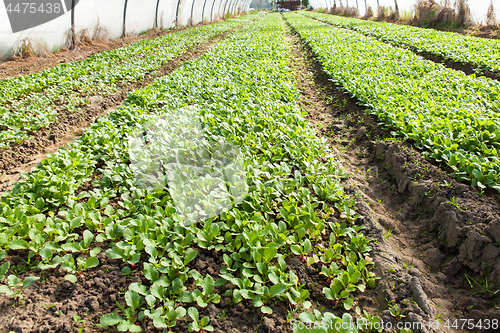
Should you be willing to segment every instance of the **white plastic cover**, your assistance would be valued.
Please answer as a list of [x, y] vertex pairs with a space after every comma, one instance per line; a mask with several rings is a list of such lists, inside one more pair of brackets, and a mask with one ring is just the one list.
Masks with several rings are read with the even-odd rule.
[[[104, 1], [100, 0], [88, 0], [86, 1], [80, 1], [75, 8], [74, 17], [75, 31], [78, 32], [84, 29], [89, 29], [92, 33], [98, 25], [105, 27], [111, 37], [120, 37], [123, 31], [123, 15], [125, 0], [108, 0]], [[70, 17], [70, 13], [66, 16]]]
[[[7, 7], [3, 0], [0, 0], [0, 59], [2, 59], [13, 54], [14, 48], [22, 39], [29, 37], [33, 43], [40, 45], [40, 49], [46, 49], [50, 52], [53, 47], [63, 45], [66, 39], [66, 34], [71, 26], [71, 18], [69, 12], [62, 15], [48, 22], [38, 26], [25, 30], [14, 33], [13, 32], [7, 12]], [[24, 6], [20, 6], [20, 10], [22, 11]], [[14, 10], [15, 6], [10, 8], [10, 10]], [[65, 7], [60, 8], [65, 12]]]
[[155, 23], [156, 0], [128, 0], [126, 14], [126, 34], [138, 34], [143, 31], [145, 31], [153, 27]]
[[[73, 27], [76, 35], [86, 28], [91, 37], [99, 26], [99, 32], [105, 31], [107, 36], [111, 38], [119, 38], [125, 31], [125, 35], [136, 34], [154, 27], [169, 28], [179, 25], [197, 24], [203, 20], [212, 21], [217, 17], [222, 18], [227, 13], [233, 13], [237, 11], [239, 6], [244, 12], [248, 9], [247, 0], [100, 0], [0, 0], [0, 61], [12, 55], [19, 45], [21, 40], [28, 38], [39, 51], [45, 50], [52, 51], [64, 45]], [[49, 15], [44, 6], [52, 6], [57, 6], [58, 12]], [[16, 24], [10, 24], [13, 14], [16, 18]], [[73, 14], [70, 8], [74, 4]], [[19, 26], [24, 27], [21, 31]]]

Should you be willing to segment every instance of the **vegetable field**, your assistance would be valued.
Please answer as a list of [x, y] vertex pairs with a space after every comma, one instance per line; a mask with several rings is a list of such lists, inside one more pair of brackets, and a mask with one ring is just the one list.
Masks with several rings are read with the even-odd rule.
[[390, 24], [383, 22], [375, 22], [350, 18], [314, 13], [306, 13], [307, 16], [319, 19], [342, 28], [347, 28], [389, 43], [395, 46], [408, 48], [419, 52], [423, 52], [442, 57], [442, 58], [464, 64], [472, 65], [476, 70], [481, 71], [488, 70], [492, 72], [500, 72], [500, 42], [497, 40], [477, 38], [470, 36], [463, 36], [455, 33], [438, 31], [431, 29], [426, 29], [410, 26]]
[[[57, 120], [61, 112], [84, 111], [91, 96], [109, 96], [169, 64], [175, 58], [201, 49], [166, 75], [128, 93], [122, 104], [99, 117], [69, 144], [50, 154], [0, 196], [0, 327], [7, 332], [117, 332], [430, 332], [429, 322], [443, 330], [460, 331], [461, 318], [468, 318], [466, 329], [480, 331], [498, 330], [500, 285], [500, 199], [499, 131], [500, 82], [482, 77], [471, 76], [424, 59], [393, 37], [400, 31], [359, 26], [348, 19], [310, 13], [249, 15], [172, 33], [36, 73], [0, 81], [2, 125], [1, 147], [6, 151]], [[428, 50], [450, 50], [453, 36], [439, 32], [430, 35], [418, 28], [419, 38]], [[472, 65], [496, 70], [485, 49]], [[464, 59], [479, 45], [499, 53], [476, 38], [462, 50]], [[219, 36], [208, 48], [195, 49]]]

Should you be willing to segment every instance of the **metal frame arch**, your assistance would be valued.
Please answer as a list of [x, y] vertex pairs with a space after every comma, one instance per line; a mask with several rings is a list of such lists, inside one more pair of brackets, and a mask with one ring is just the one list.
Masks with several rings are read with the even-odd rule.
[[126, 35], [126, 14], [127, 10], [128, 0], [125, 0], [124, 5], [123, 20], [123, 24], [122, 37], [125, 37]]
[[221, 18], [221, 20], [224, 16], [224, 12], [221, 12], [221, 9], [225, 8], [226, 5], [228, 0], [225, 0], [224, 5], [224, 7], [222, 7], [222, 0], [221, 1], [219, 7], [219, 8], [218, 12]]
[[235, 6], [239, 0], [233, 0], [235, 1], [231, 1], [229, 6], [228, 9], [228, 13], [233, 14], [234, 14], [234, 10]]
[[253, 1], [254, 0], [249, 0], [247, 7], [247, 10], [250, 8], [251, 4]]
[[226, 13], [226, 8], [228, 3], [231, 3], [229, 2], [233, 0], [226, 0], [225, 4], [224, 5], [223, 10], [222, 17], [225, 17]]
[[194, 5], [196, 1], [197, 0], [192, 0], [192, 5], [190, 19], [191, 17], [191, 23], [193, 23], [193, 17]]
[[227, 14], [231, 13], [231, 8], [233, 5], [233, 1], [235, 0], [228, 0], [227, 10], [226, 13]]
[[[253, 1], [251, 0], [243, 0], [242, 11], [246, 12], [248, 11], [247, 8], [247, 3], [250, 4], [249, 1]], [[248, 8], [250, 7], [248, 5]]]
[[238, 0], [235, 0], [233, 4], [230, 8], [230, 13], [235, 14], [235, 13], [237, 9], [238, 3], [242, 1]]
[[178, 27], [179, 25], [179, 16], [178, 18], [180, 4], [182, 0], [178, 0], [177, 7], [176, 6], [175, 22], [175, 26]]
[[244, 6], [246, 1], [244, 0], [242, 0], [241, 3], [241, 9], [243, 13], [245, 11]]
[[211, 11], [211, 15], [209, 16], [211, 16], [210, 21], [213, 21], [214, 19], [213, 15], [213, 11], [215, 4], [216, 0], [213, 0]]
[[238, 1], [239, 0], [233, 0], [235, 1], [231, 2], [231, 4], [230, 4], [228, 9], [229, 13], [234, 14], [234, 10], [235, 6]]
[[205, 0], [203, 5], [202, 14], [202, 22], [205, 18], [205, 8], [207, 0]]
[[155, 13], [155, 18], [154, 27], [157, 28], [158, 28], [158, 16], [159, 4], [161, 0], [157, 0], [156, 8]]
[[219, 13], [219, 16], [221, 16], [221, 8], [223, 0], [220, 0], [219, 7], [217, 12]]

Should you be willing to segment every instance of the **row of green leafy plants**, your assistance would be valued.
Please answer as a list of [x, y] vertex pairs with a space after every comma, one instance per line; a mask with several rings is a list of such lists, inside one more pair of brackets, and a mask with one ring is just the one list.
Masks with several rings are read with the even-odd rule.
[[500, 40], [482, 38], [454, 33], [416, 27], [383, 22], [378, 22], [311, 12], [304, 12], [304, 15], [318, 19], [332, 24], [338, 27], [348, 28], [391, 44], [398, 47], [407, 47], [418, 52], [423, 52], [442, 57], [443, 59], [465, 64], [470, 64], [479, 72], [486, 70], [494, 72], [500, 72]]
[[423, 150], [423, 155], [446, 165], [452, 169], [452, 175], [461, 180], [468, 180], [475, 186], [482, 188], [488, 186], [500, 191], [500, 161], [498, 155], [500, 147], [500, 82], [479, 77], [472, 77], [427, 60], [405, 49], [394, 47], [354, 31], [335, 27], [297, 14], [286, 14], [287, 20], [309, 46], [322, 64], [324, 70], [334, 82], [341, 86], [368, 108], [368, 111], [377, 116], [383, 125], [392, 130], [394, 134], [411, 141], [419, 148]]
[[195, 45], [236, 27], [241, 24], [241, 20], [227, 20], [221, 22], [185, 30], [138, 42], [123, 48], [103, 52], [89, 57], [84, 60], [61, 65], [40, 72], [18, 77], [10, 78], [0, 81], [0, 149], [7, 148], [13, 142], [20, 143], [30, 138], [31, 134], [53, 123], [61, 111], [73, 112], [88, 105], [92, 96], [98, 96], [103, 99], [114, 94], [121, 88], [118, 86], [142, 81], [148, 73], [155, 71], [169, 61]]
[[[125, 262], [124, 275], [139, 269], [144, 276], [143, 282], [130, 284], [117, 311], [101, 317], [101, 326], [117, 326], [120, 331], [141, 331], [148, 320], [157, 328], [173, 327], [189, 316], [189, 331], [212, 330], [208, 317], [199, 318], [199, 310], [226, 297], [234, 304], [244, 300], [265, 314], [273, 313], [273, 306], [287, 307], [290, 321], [298, 319], [308, 323], [327, 320], [350, 327], [348, 331], [357, 332], [351, 313], [377, 323], [379, 318], [363, 314], [354, 299], [355, 294], [375, 285], [377, 279], [371, 270], [374, 262], [369, 257], [371, 250], [354, 209], [355, 197], [344, 192], [342, 179], [347, 176], [333, 157], [325, 140], [317, 137], [297, 105], [300, 95], [294, 84], [294, 76], [288, 65], [284, 23], [278, 15], [266, 15], [266, 20], [259, 20], [238, 31], [197, 60], [188, 62], [168, 76], [157, 80], [151, 85], [130, 94], [123, 105], [95, 123], [67, 149], [60, 149], [37, 166], [34, 172], [15, 184], [13, 190], [3, 195], [0, 205], [0, 259], [16, 250], [30, 251], [27, 260], [34, 268], [65, 270], [69, 281], [80, 284], [80, 275], [100, 264], [97, 255], [102, 251], [110, 258]], [[168, 188], [146, 190], [136, 186], [130, 160], [127, 137], [143, 124], [187, 106], [196, 107], [207, 140], [213, 142], [225, 141], [240, 148], [245, 164], [248, 195], [236, 207], [222, 210], [218, 216], [187, 226], [181, 223]], [[340, 318], [331, 313], [321, 313], [311, 301], [310, 293], [287, 263], [293, 256], [305, 265], [312, 265], [325, 279], [324, 302], [346, 313]], [[224, 263], [217, 275], [203, 274], [191, 265], [200, 250], [222, 252]], [[9, 273], [10, 265], [6, 260], [0, 267], [8, 282], [0, 290], [18, 296], [23, 287], [35, 282], [33, 277], [21, 279]], [[217, 290], [229, 282], [234, 286], [222, 295]], [[81, 186], [90, 182], [93, 189], [82, 191]], [[192, 281], [196, 286], [195, 290], [186, 288]], [[362, 330], [370, 331], [368, 323]]]

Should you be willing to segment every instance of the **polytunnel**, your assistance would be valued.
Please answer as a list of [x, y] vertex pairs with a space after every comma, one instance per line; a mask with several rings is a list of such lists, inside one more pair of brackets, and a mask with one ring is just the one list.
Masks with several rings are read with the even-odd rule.
[[168, 28], [200, 23], [202, 21], [211, 21], [225, 17], [226, 15], [248, 10], [251, 0], [105, 0], [33, 0], [29, 2], [22, 0], [0, 0], [0, 60], [10, 56], [23, 40], [29, 39], [33, 46], [53, 51], [67, 44], [70, 37], [83, 32], [90, 36], [104, 35], [109, 38], [115, 38], [123, 36], [137, 34], [152, 28]]

